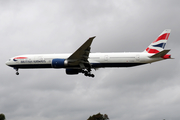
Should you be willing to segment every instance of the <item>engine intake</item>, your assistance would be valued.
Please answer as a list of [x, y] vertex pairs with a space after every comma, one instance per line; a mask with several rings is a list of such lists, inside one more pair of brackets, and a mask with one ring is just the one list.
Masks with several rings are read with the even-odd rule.
[[63, 68], [68, 65], [68, 64], [67, 60], [63, 59], [60, 59], [56, 58], [58, 59], [53, 59], [52, 62], [52, 67], [55, 68]]

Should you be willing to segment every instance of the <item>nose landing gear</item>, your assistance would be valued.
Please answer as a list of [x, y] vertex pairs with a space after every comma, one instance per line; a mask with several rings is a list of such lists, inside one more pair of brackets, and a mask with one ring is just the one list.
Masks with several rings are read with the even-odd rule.
[[19, 72], [16, 72], [16, 75], [19, 75]]
[[16, 71], [16, 75], [19, 75], [18, 68], [14, 68]]

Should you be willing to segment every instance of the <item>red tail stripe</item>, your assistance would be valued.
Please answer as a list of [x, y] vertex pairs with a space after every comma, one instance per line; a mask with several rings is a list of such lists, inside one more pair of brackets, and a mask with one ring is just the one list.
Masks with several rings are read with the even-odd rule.
[[168, 59], [171, 58], [171, 55], [169, 54], [167, 54], [161, 57], [164, 59]]
[[155, 49], [150, 49], [149, 47], [145, 50], [149, 53], [159, 53], [159, 51]]
[[162, 35], [157, 38], [153, 43], [154, 43], [160, 40], [167, 40], [170, 34], [171, 33], [166, 33]]

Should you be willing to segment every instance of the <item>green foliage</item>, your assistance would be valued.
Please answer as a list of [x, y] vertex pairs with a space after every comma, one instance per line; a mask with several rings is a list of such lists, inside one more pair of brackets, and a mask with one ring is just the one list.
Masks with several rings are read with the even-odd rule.
[[86, 120], [109, 120], [108, 116], [109, 115], [105, 114], [104, 115], [99, 113], [98, 114], [91, 116]]
[[4, 114], [0, 114], [0, 120], [5, 120], [5, 115]]

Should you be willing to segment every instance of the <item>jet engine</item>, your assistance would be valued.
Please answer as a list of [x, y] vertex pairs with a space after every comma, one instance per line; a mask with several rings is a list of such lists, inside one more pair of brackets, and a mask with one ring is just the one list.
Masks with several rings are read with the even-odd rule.
[[55, 68], [63, 68], [68, 65], [68, 61], [64, 59], [60, 59], [56, 58], [57, 59], [53, 59], [52, 62], [52, 67]]
[[80, 73], [80, 69], [66, 69], [66, 74], [70, 75], [74, 75]]

